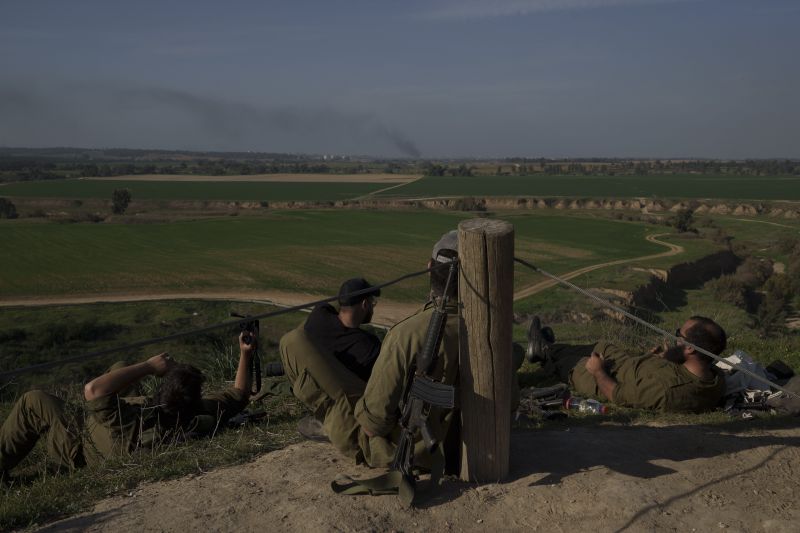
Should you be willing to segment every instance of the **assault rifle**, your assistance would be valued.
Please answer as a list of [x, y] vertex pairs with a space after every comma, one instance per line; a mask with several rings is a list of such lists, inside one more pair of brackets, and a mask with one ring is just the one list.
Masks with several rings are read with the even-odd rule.
[[[257, 345], [256, 345], [250, 364], [250, 373], [252, 380], [251, 394], [256, 394], [260, 392], [262, 379], [261, 372], [261, 363]], [[244, 333], [242, 340], [248, 346], [257, 341], [259, 329], [259, 320], [254, 320], [240, 323], [241, 332]], [[230, 316], [238, 318], [247, 318], [249, 317], [235, 312], [231, 312]]]
[[401, 427], [400, 437], [392, 464], [392, 469], [398, 471], [407, 485], [406, 490], [410, 489], [412, 500], [416, 478], [414, 474], [414, 453], [415, 433], [419, 432], [429, 453], [434, 453], [439, 443], [431, 431], [428, 422], [428, 417], [432, 406], [451, 410], [455, 405], [455, 387], [433, 380], [430, 375], [435, 368], [447, 319], [446, 307], [448, 290], [458, 272], [458, 261], [454, 258], [450, 265], [444, 292], [440, 299], [439, 306], [434, 310], [429, 323], [422, 349], [418, 354], [409, 374], [409, 378], [405, 388], [405, 396], [402, 403], [402, 411], [399, 423]]

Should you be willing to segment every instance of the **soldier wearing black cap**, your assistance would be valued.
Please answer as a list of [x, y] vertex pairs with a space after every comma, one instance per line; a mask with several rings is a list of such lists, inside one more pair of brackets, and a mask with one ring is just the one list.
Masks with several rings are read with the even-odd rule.
[[[366, 382], [369, 378], [374, 364], [380, 350], [380, 340], [373, 334], [359, 327], [363, 324], [368, 323], [372, 320], [374, 308], [380, 295], [380, 289], [368, 290], [373, 288], [364, 278], [353, 278], [343, 283], [339, 291], [339, 311], [329, 304], [323, 304], [314, 308], [305, 323], [304, 329], [309, 339], [321, 353], [333, 355], [337, 359], [349, 370]], [[353, 294], [362, 291], [366, 291], [361, 294]]]
[[[438, 299], [442, 297], [445, 289], [446, 269], [440, 268], [430, 272], [431, 298], [418, 312], [397, 324], [388, 332], [382, 344], [372, 373], [366, 382], [347, 369], [338, 359], [327, 356], [315, 347], [302, 326], [284, 335], [280, 343], [281, 358], [294, 395], [313, 411], [315, 417], [305, 419], [297, 426], [302, 435], [311, 438], [326, 437], [344, 455], [374, 467], [387, 466], [392, 460], [399, 431], [398, 420], [399, 404], [417, 353], [422, 349], [430, 320]], [[458, 372], [458, 320], [447, 321], [433, 378], [449, 385], [455, 384]], [[450, 231], [435, 244], [428, 265], [443, 266], [457, 257], [457, 231]], [[445, 439], [453, 414], [433, 407], [428, 417], [431, 430], [438, 439]], [[456, 316], [457, 283], [448, 287], [448, 310]], [[419, 464], [427, 464], [424, 456]]]

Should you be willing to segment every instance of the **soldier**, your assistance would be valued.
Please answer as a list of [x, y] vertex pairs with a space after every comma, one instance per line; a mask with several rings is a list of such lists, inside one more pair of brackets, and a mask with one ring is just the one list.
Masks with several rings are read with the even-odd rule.
[[[592, 396], [626, 407], [672, 411], [700, 412], [715, 409], [724, 395], [725, 380], [714, 368], [712, 359], [680, 341], [674, 346], [659, 346], [644, 355], [630, 354], [609, 343], [601, 342], [594, 345], [575, 346], [555, 343], [555, 336], [549, 327], [542, 328], [538, 317], [533, 317], [528, 332], [529, 344], [526, 356], [530, 362], [539, 361], [545, 370], [569, 385], [580, 395]], [[692, 315], [675, 333], [677, 337], [717, 355], [724, 351], [726, 344], [726, 332], [710, 318]]]
[[[140, 363], [127, 366], [118, 362], [106, 373], [88, 382], [83, 389], [88, 417], [85, 434], [80, 423], [65, 412], [63, 400], [40, 390], [30, 391], [20, 396], [0, 430], [0, 476], [5, 477], [32, 449], [40, 437], [45, 437], [48, 455], [60, 465], [70, 469], [99, 463], [113, 456], [122, 455], [171, 439], [211, 433], [228, 419], [242, 411], [249, 401], [251, 382], [249, 367], [257, 342], [247, 345], [239, 336], [240, 356], [234, 387], [207, 395], [200, 395], [204, 376], [193, 366], [176, 362], [163, 352]], [[153, 399], [131, 397], [129, 392], [148, 374], [163, 378]]]
[[361, 328], [361, 324], [368, 324], [372, 319], [375, 305], [380, 294], [380, 289], [375, 289], [359, 295], [350, 296], [356, 292], [373, 288], [364, 278], [354, 278], [344, 282], [340, 288], [338, 300], [339, 311], [329, 304], [321, 304], [314, 308], [305, 322], [303, 327], [307, 336], [321, 354], [329, 354], [337, 359], [349, 370], [365, 382], [368, 380], [380, 350], [381, 343], [377, 336]]
[[[280, 343], [281, 358], [295, 396], [311, 409], [320, 424], [322, 432], [342, 454], [374, 467], [385, 467], [392, 461], [399, 432], [398, 420], [399, 406], [416, 355], [421, 350], [432, 312], [438, 299], [442, 297], [446, 283], [447, 271], [446, 267], [430, 271], [430, 299], [417, 313], [395, 325], [386, 335], [369, 378], [366, 382], [350, 371], [339, 361], [320, 353], [299, 327], [283, 337]], [[447, 384], [454, 384], [457, 378], [458, 362], [458, 320], [450, 319], [446, 325], [433, 377]], [[435, 244], [428, 266], [447, 264], [457, 257], [457, 231], [450, 231]], [[437, 438], [444, 439], [453, 414], [433, 407], [429, 416], [430, 427]], [[448, 309], [454, 316], [457, 312], [456, 297], [458, 291], [457, 282], [450, 285]]]

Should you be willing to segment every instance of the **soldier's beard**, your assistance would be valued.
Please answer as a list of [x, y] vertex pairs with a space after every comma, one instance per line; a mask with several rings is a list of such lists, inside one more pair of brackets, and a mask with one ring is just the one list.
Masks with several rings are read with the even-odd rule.
[[685, 363], [686, 359], [683, 353], [683, 346], [674, 346], [669, 348], [664, 352], [663, 357], [665, 359], [676, 364], [681, 364]]

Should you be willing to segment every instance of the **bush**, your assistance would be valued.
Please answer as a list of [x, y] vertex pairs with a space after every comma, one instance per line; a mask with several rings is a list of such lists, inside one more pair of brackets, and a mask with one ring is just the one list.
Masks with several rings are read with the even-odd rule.
[[698, 232], [693, 227], [694, 222], [693, 209], [683, 209], [678, 211], [675, 216], [670, 218], [667, 222], [669, 226], [675, 227], [680, 233], [693, 232]]
[[731, 304], [743, 309], [748, 308], [749, 296], [748, 298], [749, 289], [745, 284], [734, 275], [724, 275], [709, 282], [707, 285], [716, 299], [722, 302]]
[[15, 205], [9, 200], [5, 198], [0, 198], [0, 218], [14, 219], [18, 217], [18, 214]]
[[751, 256], [746, 258], [743, 262], [737, 269], [734, 276], [747, 287], [753, 289], [759, 288], [769, 279], [773, 272], [772, 261], [756, 258]]
[[131, 200], [131, 193], [129, 189], [115, 189], [112, 194], [112, 212], [115, 214], [123, 214], [127, 208]]

